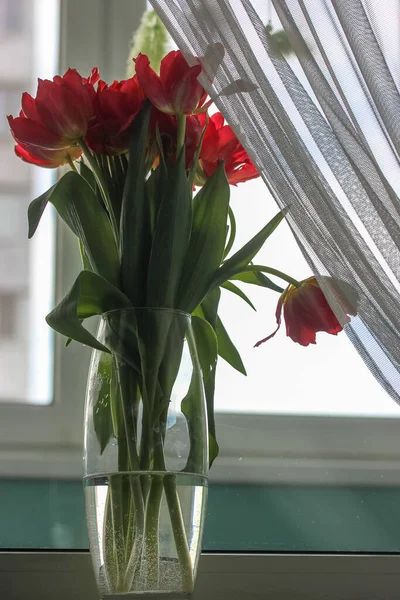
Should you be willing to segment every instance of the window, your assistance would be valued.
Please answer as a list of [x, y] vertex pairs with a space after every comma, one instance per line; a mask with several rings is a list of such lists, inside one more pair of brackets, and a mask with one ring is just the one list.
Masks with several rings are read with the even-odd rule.
[[[51, 214], [47, 215], [38, 238], [32, 245], [28, 243], [26, 232], [26, 213], [29, 200], [51, 185], [53, 173], [35, 173], [28, 165], [16, 160], [12, 152], [13, 142], [9, 133], [7, 121], [3, 116], [0, 131], [0, 208], [2, 216], [0, 227], [0, 308], [1, 315], [0, 344], [1, 363], [0, 372], [0, 403], [24, 403], [49, 404], [52, 400], [52, 335], [41, 327], [44, 315], [51, 305], [53, 297], [54, 221]], [[17, 115], [20, 109], [21, 91], [35, 87], [33, 74], [39, 68], [44, 76], [54, 73], [57, 40], [55, 2], [52, 11], [41, 2], [8, 2], [2, 1], [0, 8], [3, 18], [4, 35], [0, 39], [0, 109], [3, 115]], [[54, 34], [43, 37], [38, 22]], [[35, 24], [32, 35], [31, 22]], [[44, 43], [46, 52], [41, 51]]]
[[21, 33], [29, 22], [29, 15], [25, 14], [29, 11], [29, 3], [25, 0], [20, 0], [16, 2], [12, 0], [1, 0], [0, 5], [0, 9], [1, 21], [3, 24], [4, 31], [6, 35], [17, 35]]
[[[301, 349], [285, 338], [283, 329], [269, 344], [254, 350], [252, 344], [275, 327], [274, 314], [277, 294], [248, 290], [259, 310], [258, 314], [224, 294], [225, 324], [243, 354], [248, 372], [248, 379], [221, 365], [218, 383], [218, 427], [221, 455], [213, 470], [205, 549], [210, 552], [237, 552], [234, 556], [204, 555], [195, 600], [212, 597], [222, 600], [271, 597], [281, 600], [302, 596], [313, 599], [397, 598], [399, 571], [395, 557], [270, 556], [241, 555], [247, 552], [397, 552], [399, 544], [399, 411], [367, 371], [343, 333], [337, 338], [320, 335], [317, 348]], [[28, 243], [23, 234], [27, 201], [50, 185], [45, 170], [32, 179], [35, 170], [13, 159], [7, 132], [0, 131], [0, 213], [8, 218], [0, 223], [0, 400], [0, 506], [7, 517], [0, 525], [0, 546], [5, 548], [85, 550], [87, 545], [80, 478], [83, 398], [90, 351], [75, 344], [66, 350], [60, 336], [52, 337], [42, 318], [50, 305], [62, 296], [73, 282], [79, 258], [74, 238], [55, 224], [51, 211], [40, 227], [40, 237]], [[18, 56], [26, 57], [34, 46], [37, 65], [50, 54], [53, 62], [46, 75], [71, 65], [86, 73], [96, 63], [106, 79], [123, 76], [128, 39], [146, 3], [129, 0], [61, 0], [59, 8], [54, 0], [31, 0], [26, 6], [39, 6], [54, 23], [29, 41], [28, 49], [20, 43]], [[0, 554], [0, 588], [3, 597], [13, 599], [96, 598], [88, 555], [84, 552], [50, 553]], [[253, 235], [243, 224], [248, 212], [258, 214], [251, 227], [257, 228], [276, 212], [274, 205], [263, 199], [267, 193], [262, 183], [256, 182], [234, 192], [239, 242]], [[269, 241], [262, 261], [282, 269], [304, 278], [309, 273], [284, 226]], [[3, 90], [1, 80], [6, 61], [0, 59], [0, 101], [7, 111], [16, 112], [13, 94], [35, 86], [19, 65]], [[55, 31], [61, 13], [61, 68], [53, 64], [58, 42], [54, 38], [52, 53], [36, 43], [38, 37], [47, 43], [49, 31]], [[10, 352], [10, 326], [26, 353], [15, 349], [20, 374], [15, 376], [1, 352]], [[364, 402], [347, 402], [353, 379], [362, 378], [365, 382], [362, 394], [373, 398], [367, 409]], [[23, 320], [31, 310], [38, 316], [28, 341]], [[18, 267], [9, 268], [8, 252], [19, 258]], [[287, 365], [297, 364], [296, 373], [289, 382]], [[13, 55], [5, 51], [0, 37], [0, 58]], [[46, 23], [31, 15], [29, 22]], [[52, 382], [47, 375], [55, 369]], [[290, 246], [295, 250], [283, 253]]]
[[17, 308], [18, 298], [17, 294], [4, 292], [0, 296], [0, 334], [3, 340], [9, 340], [15, 338], [17, 330]]

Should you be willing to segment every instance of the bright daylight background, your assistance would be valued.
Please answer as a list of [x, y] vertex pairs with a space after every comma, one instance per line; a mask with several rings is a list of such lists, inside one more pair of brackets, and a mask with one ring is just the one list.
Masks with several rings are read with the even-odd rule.
[[[392, 416], [400, 416], [400, 409], [375, 380], [363, 363], [343, 332], [336, 337], [318, 334], [317, 345], [303, 348], [286, 338], [284, 326], [273, 339], [256, 349], [253, 343], [275, 330], [275, 309], [279, 294], [247, 285], [246, 292], [258, 309], [257, 313], [235, 296], [223, 290], [221, 305], [222, 321], [240, 351], [248, 373], [247, 378], [235, 372], [221, 360], [217, 382], [216, 407], [221, 411]], [[0, 402], [48, 403], [52, 401], [52, 335], [43, 318], [52, 307], [54, 282], [55, 234], [54, 217], [48, 208], [33, 240], [28, 243], [26, 213], [28, 202], [50, 186], [53, 172], [26, 165], [14, 157], [7, 123], [2, 116], [0, 128], [0, 206], [2, 217], [0, 224]], [[46, 78], [56, 74], [57, 64], [59, 4], [57, 0], [0, 0], [0, 107], [3, 114], [18, 114], [21, 91], [28, 90], [35, 93], [37, 77]], [[261, 179], [243, 184], [232, 190], [232, 203], [238, 226], [236, 247], [243, 244], [278, 211]], [[286, 224], [282, 224], [273, 235], [257, 258], [257, 263], [271, 266], [286, 272], [299, 280], [311, 274], [294, 241]], [[390, 0], [395, 8], [397, 0]], [[72, 346], [64, 352], [74, 351]]]
[[[275, 309], [279, 294], [253, 286], [243, 287], [257, 309], [257, 314], [242, 301], [224, 290], [221, 306], [224, 323], [240, 351], [248, 373], [247, 379], [221, 361], [217, 383], [216, 403], [219, 410], [228, 411], [346, 415], [400, 416], [399, 406], [392, 400], [371, 374], [343, 331], [337, 337], [321, 333], [317, 335], [317, 345], [304, 348], [286, 338], [284, 324], [275, 337], [258, 348], [253, 348], [255, 342], [275, 330]], [[267, 189], [260, 180], [239, 184], [232, 194], [232, 204], [238, 224], [238, 244], [242, 244], [258, 231], [277, 211]], [[255, 263], [271, 266], [287, 273], [297, 279], [304, 279], [312, 274], [297, 246], [285, 222], [278, 227], [256, 259]], [[379, 11], [379, 4], [373, 0], [366, 0], [365, 5], [393, 75], [400, 80], [400, 39], [396, 42], [387, 32], [399, 30], [389, 27], [391, 19], [397, 25], [400, 21], [400, 5], [398, 0], [386, 0], [384, 11]], [[268, 0], [251, 0], [265, 24], [271, 17], [274, 30], [281, 28]], [[378, 146], [376, 136], [383, 134], [368, 125], [369, 106], [365, 106], [365, 98], [359, 98], [365, 118], [364, 126], [366, 136]], [[315, 147], [314, 157], [337, 194], [344, 196], [341, 189]], [[289, 59], [298, 76], [312, 95], [308, 83], [294, 59]], [[389, 156], [384, 164], [388, 169], [387, 176], [399, 194], [400, 181], [392, 181]], [[342, 50], [329, 54], [340, 60]], [[305, 128], [301, 119], [297, 119], [297, 127]], [[327, 30], [324, 43], [329, 44], [329, 34]], [[364, 229], [358, 218], [354, 215], [360, 229]], [[278, 77], [275, 85], [283, 86]]]
[[5, 115], [17, 115], [20, 109], [21, 93], [25, 90], [35, 94], [38, 75], [42, 78], [52, 77], [57, 69], [59, 5], [58, 0], [0, 0], [0, 111], [0, 208], [2, 216], [0, 223], [0, 401], [7, 403], [14, 402], [26, 402], [44, 404], [52, 402], [52, 379], [53, 364], [51, 331], [44, 323], [44, 317], [52, 306], [54, 282], [55, 231], [53, 211], [47, 211], [34, 240], [28, 242], [26, 213], [29, 202], [51, 186], [54, 172], [25, 164], [14, 156], [13, 145]]

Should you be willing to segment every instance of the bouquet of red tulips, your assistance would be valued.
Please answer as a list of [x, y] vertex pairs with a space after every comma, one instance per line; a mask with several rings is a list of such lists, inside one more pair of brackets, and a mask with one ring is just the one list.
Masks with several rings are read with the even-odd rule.
[[[202, 371], [207, 404], [210, 465], [218, 454], [214, 421], [214, 385], [218, 355], [245, 374], [240, 356], [223, 325], [218, 312], [221, 287], [251, 303], [237, 282], [265, 287], [281, 294], [276, 315], [279, 327], [282, 307], [286, 318], [288, 335], [301, 344], [314, 343], [317, 330], [335, 334], [343, 328], [326, 302], [315, 278], [299, 282], [275, 269], [253, 263], [253, 259], [286, 214], [282, 210], [237, 252], [231, 253], [236, 231], [235, 217], [229, 203], [229, 187], [259, 176], [256, 168], [221, 114], [207, 114], [211, 102], [198, 79], [202, 68], [200, 62], [190, 68], [179, 50], [164, 57], [158, 77], [143, 54], [135, 59], [135, 76], [109, 85], [101, 80], [97, 68], [85, 79], [74, 68], [50, 81], [39, 81], [36, 99], [24, 92], [20, 116], [8, 118], [18, 156], [31, 164], [51, 168], [69, 165], [70, 170], [29, 206], [29, 237], [34, 234], [48, 201], [79, 240], [83, 267], [69, 293], [47, 317], [48, 325], [67, 337], [113, 356], [122, 354], [109, 336], [106, 344], [82, 326], [86, 318], [132, 308], [174, 309], [192, 315], [198, 356]], [[102, 398], [92, 416], [102, 452], [112, 438], [127, 436], [128, 458], [120, 457], [121, 470], [163, 468], [163, 442], [165, 434], [165, 390], [159, 398], [150, 383], [143, 404], [143, 423], [149, 422], [160, 438], [147, 437], [138, 448], [139, 413], [131, 408], [151, 375], [162, 383], [159, 343], [166, 349], [166, 333], [158, 331], [146, 344], [135, 329], [135, 343], [130, 342], [131, 362], [138, 366], [136, 378], [121, 386], [124, 425], [131, 419], [130, 433], [118, 426], [118, 411]], [[131, 556], [143, 536], [147, 505], [157, 490], [147, 483], [140, 486], [142, 490], [124, 489], [122, 496], [127, 507], [136, 502], [134, 527], [130, 521], [121, 530], [126, 550], [124, 567], [108, 573], [109, 589], [129, 590], [138, 568]], [[176, 541], [183, 579], [188, 576], [188, 553], [179, 534]], [[184, 412], [193, 445], [198, 425], [186, 400]], [[183, 350], [179, 340], [168, 347], [170, 356], [179, 358]], [[106, 553], [110, 564], [118, 564], [115, 542]], [[338, 300], [347, 292], [342, 284], [332, 287]], [[268, 275], [280, 278], [288, 285], [285, 290], [272, 281]], [[129, 545], [127, 531], [135, 530], [136, 542]], [[347, 314], [355, 314], [355, 300], [346, 307]], [[104, 370], [116, 368], [114, 363], [103, 362]], [[171, 499], [171, 517], [179, 512]], [[199, 468], [192, 459], [190, 472]], [[148, 540], [148, 557], [154, 549]], [[186, 579], [185, 589], [190, 592], [190, 583]], [[123, 398], [129, 387], [131, 396]]]
[[[27, 92], [22, 95], [22, 110], [18, 118], [8, 117], [10, 127], [17, 144], [14, 151], [21, 159], [36, 165], [52, 168], [68, 164], [71, 169], [29, 206], [29, 237], [33, 236], [48, 202], [55, 207], [59, 215], [78, 237], [84, 267], [68, 295], [47, 317], [48, 324], [68, 338], [96, 348], [106, 349], [82, 325], [84, 319], [123, 307], [162, 307], [178, 309], [201, 318], [205, 329], [215, 335], [215, 348], [227, 348], [223, 356], [236, 368], [244, 372], [244, 367], [218, 315], [220, 286], [247, 299], [233, 281], [238, 280], [280, 291], [284, 291], [262, 273], [271, 272], [298, 286], [296, 281], [273, 269], [252, 264], [253, 258], [285, 215], [281, 212], [238, 252], [228, 257], [235, 238], [236, 224], [229, 202], [229, 186], [259, 176], [255, 166], [220, 113], [209, 116], [207, 94], [198, 81], [202, 65], [188, 66], [180, 51], [172, 51], [162, 60], [160, 77], [153, 71], [146, 56], [140, 54], [135, 61], [136, 74], [129, 79], [106, 85], [95, 67], [86, 79], [73, 69], [49, 81], [40, 79], [35, 100]], [[209, 352], [198, 335], [198, 350], [203, 364], [208, 363], [214, 379], [217, 356], [202, 356]], [[210, 463], [217, 454], [213, 422], [212, 398], [209, 398], [208, 421], [212, 438]], [[205, 300], [212, 305], [213, 318], [207, 319], [202, 309]]]

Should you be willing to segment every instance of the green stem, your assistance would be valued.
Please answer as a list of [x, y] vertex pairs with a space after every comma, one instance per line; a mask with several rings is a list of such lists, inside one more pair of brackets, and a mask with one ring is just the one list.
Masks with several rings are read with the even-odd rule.
[[69, 154], [67, 157], [67, 159], [68, 163], [72, 171], [78, 172], [74, 163]]
[[296, 287], [301, 287], [301, 282], [282, 272], [276, 269], [260, 265], [249, 265], [249, 266], [242, 268], [240, 272], [254, 272], [258, 271], [261, 272], [276, 276], [292, 285]]
[[143, 404], [142, 433], [140, 456], [140, 469], [145, 471], [150, 468], [154, 448], [153, 441], [153, 427], [155, 426], [154, 417], [157, 412], [156, 398], [158, 389], [158, 369], [151, 368], [146, 372], [143, 378], [142, 400]]
[[[143, 496], [139, 485], [130, 476], [128, 486], [123, 484], [121, 504], [125, 507], [124, 515], [125, 563], [126, 567], [124, 575], [123, 585], [128, 587], [122, 591], [129, 591], [143, 550], [144, 508]], [[139, 460], [136, 445], [136, 436], [135, 429], [130, 408], [137, 403], [137, 383], [136, 378], [132, 381], [132, 371], [125, 366], [119, 365], [115, 359], [114, 363], [120, 391], [123, 425], [124, 432], [119, 436], [119, 445], [126, 446], [126, 465], [119, 464], [119, 471], [139, 471]], [[135, 550], [135, 557], [131, 556]]]
[[[144, 504], [139, 474], [125, 475], [130, 478], [128, 485], [124, 485], [123, 472], [139, 470], [139, 461], [136, 446], [135, 426], [131, 412], [131, 406], [137, 402], [138, 395], [137, 388], [138, 384], [136, 376], [130, 369], [114, 360], [113, 368], [117, 385], [117, 391], [113, 396], [113, 421], [118, 440], [118, 464], [119, 474], [114, 482], [110, 481], [109, 496], [108, 502], [112, 506], [106, 517], [107, 521], [111, 523], [112, 541], [109, 535], [105, 541], [108, 560], [108, 580], [114, 588], [109, 591], [128, 592], [131, 588], [135, 574], [142, 558], [144, 538], [145, 514]], [[133, 517], [129, 514], [133, 508]]]
[[135, 474], [130, 477], [131, 489], [135, 519], [135, 532], [133, 538], [132, 548], [125, 572], [124, 583], [124, 591], [130, 591], [135, 574], [142, 557], [144, 540], [145, 512], [141, 484], [139, 476]]
[[106, 580], [108, 589], [110, 592], [114, 590], [116, 586], [116, 574], [113, 566], [115, 562], [115, 535], [113, 527], [112, 509], [111, 490], [111, 482], [109, 482], [106, 499], [105, 507], [103, 528], [104, 560], [104, 567]]
[[111, 510], [111, 516], [113, 535], [113, 562], [115, 582], [117, 591], [124, 591], [124, 565], [120, 561], [119, 544], [124, 545], [125, 543], [123, 532], [122, 503], [121, 481], [118, 475], [115, 481], [114, 481], [113, 477], [110, 478], [109, 487]]
[[229, 253], [231, 249], [235, 239], [236, 235], [236, 222], [233, 211], [232, 210], [229, 206], [228, 210], [230, 225], [231, 228], [228, 242], [224, 251], [223, 259], [227, 258], [226, 257]]
[[176, 487], [176, 479], [174, 475], [166, 475], [164, 478], [164, 489], [170, 516], [173, 534], [179, 562], [181, 570], [182, 584], [184, 592], [192, 592], [194, 584], [193, 577], [193, 567], [191, 557], [189, 551], [181, 509], [179, 498]]
[[145, 536], [146, 551], [147, 573], [147, 587], [152, 590], [159, 590], [159, 520], [162, 494], [163, 492], [163, 476], [153, 475], [148, 499], [146, 515]]
[[108, 194], [107, 190], [107, 186], [104, 180], [103, 175], [92, 153], [83, 138], [82, 138], [77, 141], [82, 150], [84, 155], [91, 167], [95, 176], [97, 183], [111, 222], [114, 236], [118, 247], [118, 236], [119, 228], [115, 216], [111, 201]]
[[126, 444], [127, 444], [128, 452], [129, 470], [135, 471], [139, 471], [139, 459], [136, 447], [136, 436], [134, 427], [130, 413], [130, 409], [133, 402], [136, 402], [137, 388], [136, 382], [130, 385], [132, 382], [128, 380], [131, 375], [130, 369], [126, 366], [118, 365], [117, 361], [114, 361], [115, 368], [117, 375], [121, 398], [122, 412]]
[[184, 145], [185, 140], [186, 120], [186, 115], [182, 114], [178, 114], [177, 117], [178, 128], [177, 137], [177, 157], [178, 157]]

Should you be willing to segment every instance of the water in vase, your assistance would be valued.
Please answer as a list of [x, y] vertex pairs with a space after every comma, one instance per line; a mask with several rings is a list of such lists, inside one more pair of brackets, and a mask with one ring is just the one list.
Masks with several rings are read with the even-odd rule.
[[84, 482], [89, 538], [94, 571], [102, 598], [109, 600], [121, 600], [153, 598], [157, 600], [189, 598], [193, 588], [202, 537], [205, 504], [207, 499], [208, 481], [206, 477], [188, 473], [153, 472], [103, 474], [86, 478]]

